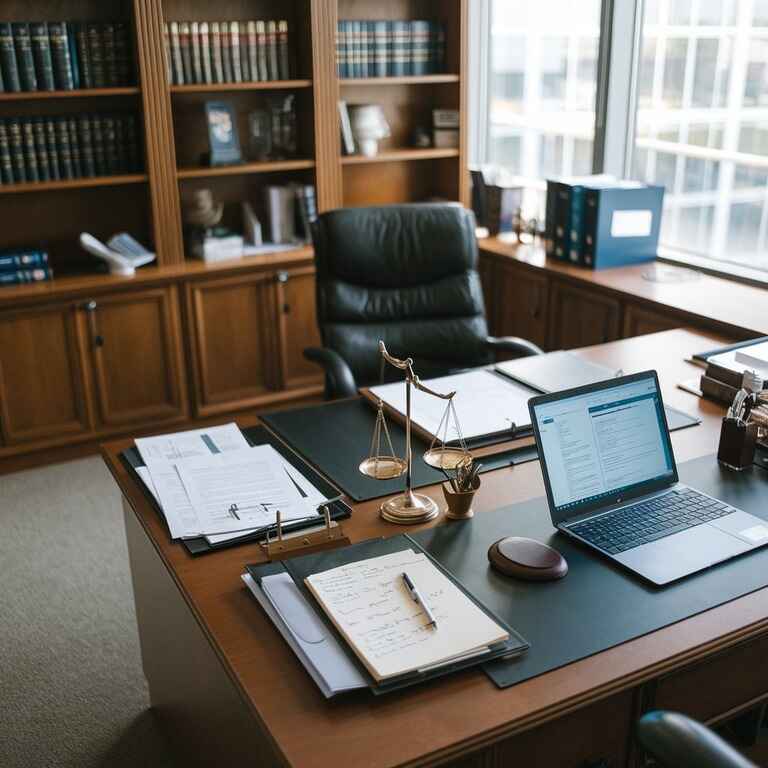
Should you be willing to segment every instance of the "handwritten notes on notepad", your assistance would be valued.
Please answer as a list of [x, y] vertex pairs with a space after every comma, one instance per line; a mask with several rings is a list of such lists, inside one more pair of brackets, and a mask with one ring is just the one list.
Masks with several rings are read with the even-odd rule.
[[[485, 613], [422, 553], [406, 550], [345, 565], [307, 577], [306, 584], [321, 606], [374, 678], [378, 681], [438, 666], [486, 652], [490, 646], [508, 639], [509, 633]], [[402, 580], [403, 571], [408, 573], [437, 619], [437, 629], [432, 628], [421, 606], [412, 599]]]

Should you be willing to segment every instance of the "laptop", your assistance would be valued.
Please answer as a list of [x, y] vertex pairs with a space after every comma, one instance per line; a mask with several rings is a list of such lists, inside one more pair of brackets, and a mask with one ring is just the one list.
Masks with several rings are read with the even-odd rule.
[[678, 475], [656, 371], [649, 371], [531, 398], [529, 407], [553, 525], [565, 534], [581, 542], [652, 583], [660, 586], [768, 544], [768, 524], [763, 520], [679, 482]]

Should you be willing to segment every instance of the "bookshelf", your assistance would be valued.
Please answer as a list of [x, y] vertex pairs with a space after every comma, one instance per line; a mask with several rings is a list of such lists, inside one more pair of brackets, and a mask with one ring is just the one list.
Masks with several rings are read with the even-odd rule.
[[[126, 22], [130, 33], [135, 75], [133, 82], [105, 87], [0, 94], [0, 119], [22, 115], [48, 117], [84, 113], [135, 113], [141, 133], [142, 166], [140, 172], [0, 186], [4, 224], [0, 248], [46, 244], [56, 276], [52, 282], [0, 288], [0, 334], [4, 338], [30, 338], [41, 333], [58, 350], [43, 362], [32, 344], [0, 349], [0, 471], [92, 449], [107, 436], [187, 424], [197, 420], [319, 395], [323, 384], [317, 368], [303, 361], [299, 348], [318, 341], [314, 320], [314, 273], [311, 246], [211, 265], [189, 259], [184, 237], [183, 205], [197, 190], [208, 189], [227, 205], [224, 225], [239, 226], [239, 201], [252, 200], [259, 216], [266, 185], [294, 182], [315, 185], [318, 210], [443, 198], [469, 204], [466, 174], [466, 51], [468, 0], [219, 0], [215, 5], [205, 0], [4, 0], [0, 21]], [[166, 70], [164, 23], [243, 20], [288, 19], [289, 77], [245, 82], [173, 84]], [[433, 20], [446, 26], [446, 68], [439, 74], [341, 80], [337, 75], [335, 46], [338, 19]], [[248, 156], [246, 130], [248, 113], [283, 95], [293, 95], [297, 117], [297, 155], [263, 162]], [[102, 239], [126, 230], [157, 253], [157, 261], [130, 278], [100, 274], [76, 242], [82, 230]], [[381, 104], [393, 132], [376, 158], [342, 155], [337, 100]], [[244, 158], [238, 165], [209, 167], [202, 160], [207, 147], [205, 101], [227, 101], [234, 107]], [[454, 149], [414, 148], [411, 134], [418, 125], [427, 126], [434, 107], [461, 110], [460, 146]], [[102, 348], [93, 347], [93, 328], [103, 328], [118, 337], [126, 359], [109, 352], [113, 338]], [[134, 371], [146, 369], [146, 382], [138, 386]], [[92, 301], [99, 307], [92, 315], [84, 308]]]

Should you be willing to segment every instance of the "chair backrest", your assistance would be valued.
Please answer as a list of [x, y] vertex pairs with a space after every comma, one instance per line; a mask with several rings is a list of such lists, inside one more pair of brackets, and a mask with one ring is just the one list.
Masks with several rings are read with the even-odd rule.
[[337, 351], [350, 366], [360, 385], [378, 380], [380, 368], [378, 340], [383, 339], [392, 355], [414, 357], [417, 373], [423, 377], [459, 368], [485, 364], [491, 359], [484, 344], [488, 332], [481, 284], [477, 270], [478, 256], [473, 213], [455, 204], [413, 204], [335, 210], [321, 214], [314, 226], [313, 233], [317, 271], [317, 302], [318, 322], [324, 345]]

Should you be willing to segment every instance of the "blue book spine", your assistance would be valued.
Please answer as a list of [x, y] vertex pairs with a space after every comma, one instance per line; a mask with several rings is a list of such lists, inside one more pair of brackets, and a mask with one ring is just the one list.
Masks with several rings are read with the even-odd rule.
[[562, 182], [552, 182], [554, 191], [553, 241], [553, 254], [556, 259], [567, 261], [569, 253], [568, 240], [568, 235], [570, 224], [571, 186]]
[[571, 186], [571, 199], [569, 221], [567, 236], [568, 258], [569, 261], [576, 264], [583, 263], [584, 209], [584, 187], [577, 185]]
[[22, 91], [38, 91], [38, 84], [35, 69], [32, 48], [32, 43], [29, 25], [24, 22], [13, 22], [12, 27], [17, 63], [20, 76]]
[[80, 71], [76, 32], [73, 23], [67, 26], [67, 41], [71, 65], [73, 88], [80, 89]]
[[48, 254], [43, 251], [6, 251], [0, 253], [0, 271], [4, 272], [39, 267], [45, 267], [48, 263]]
[[53, 273], [49, 267], [26, 270], [19, 270], [4, 272], [0, 272], [0, 285], [12, 285], [30, 283], [51, 280]]
[[416, 20], [410, 22], [410, 52], [411, 74], [416, 75], [425, 75], [429, 74], [431, 69], [429, 53], [429, 49], [430, 29], [431, 25], [429, 21]]
[[352, 67], [351, 76], [355, 78], [362, 78], [362, 30], [360, 21], [351, 21], [352, 50]]
[[393, 76], [406, 76], [411, 74], [410, 47], [410, 23], [407, 21], [392, 21], [393, 37]]
[[386, 21], [387, 29], [387, 52], [386, 56], [387, 64], [387, 76], [393, 76], [395, 68], [394, 58], [395, 44], [394, 21]]
[[9, 22], [0, 22], [0, 67], [2, 70], [5, 89], [8, 92], [21, 92], [21, 82], [18, 69], [11, 23]]
[[368, 31], [368, 23], [365, 21], [360, 21], [360, 28], [359, 42], [360, 52], [360, 71], [359, 76], [362, 78], [368, 78], [369, 54]]
[[371, 76], [380, 77], [386, 77], [388, 72], [388, 23], [385, 21], [375, 21], [373, 35], [374, 39], [374, 70]]
[[337, 22], [336, 42], [335, 49], [336, 53], [337, 73], [338, 77], [342, 79], [346, 78], [345, 43], [345, 23], [342, 19]]

